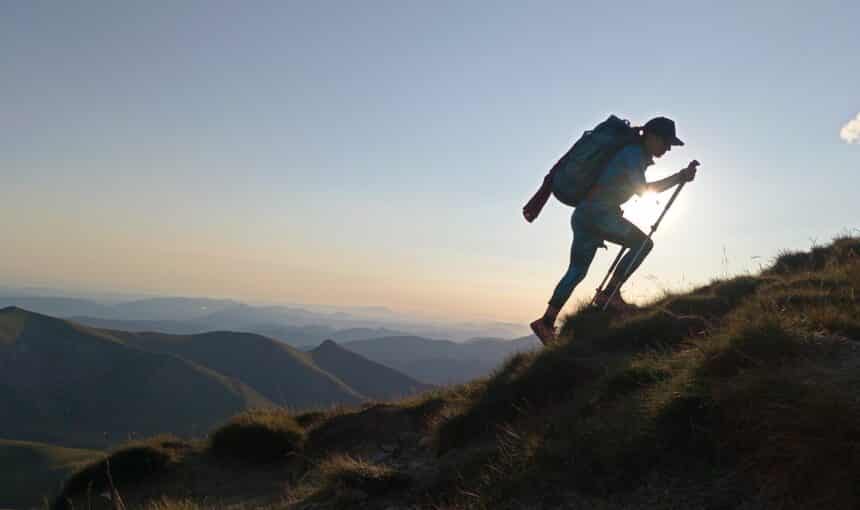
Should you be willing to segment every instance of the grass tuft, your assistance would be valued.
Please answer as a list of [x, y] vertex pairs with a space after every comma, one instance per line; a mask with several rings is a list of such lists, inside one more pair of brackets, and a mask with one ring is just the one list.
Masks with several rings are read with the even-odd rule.
[[705, 347], [706, 356], [699, 368], [701, 376], [731, 377], [745, 369], [772, 366], [776, 363], [798, 357], [802, 351], [801, 339], [777, 318], [763, 317], [753, 322], [743, 323], [735, 327], [734, 331], [729, 332], [708, 342]]
[[86, 465], [69, 477], [64, 484], [61, 500], [80, 494], [89, 489], [100, 491], [109, 487], [107, 472], [108, 462], [114, 485], [119, 486], [143, 480], [157, 474], [164, 473], [179, 462], [186, 452], [191, 448], [189, 444], [174, 436], [164, 435], [124, 444], [108, 454], [105, 459]]
[[489, 378], [463, 413], [454, 416], [442, 424], [437, 431], [438, 454], [443, 454], [449, 450], [483, 438], [491, 437], [495, 432], [497, 423], [505, 423], [528, 412], [532, 412], [556, 400], [563, 399], [582, 384], [595, 379], [600, 375], [600, 368], [595, 366], [567, 346], [561, 345], [556, 348], [537, 352], [520, 353], [513, 356]]
[[615, 373], [615, 374], [608, 379], [606, 389], [604, 393], [603, 398], [607, 400], [613, 400], [621, 396], [626, 395], [634, 391], [667, 379], [671, 376], [670, 372], [662, 368], [650, 366], [631, 365]]
[[248, 411], [233, 417], [228, 423], [217, 429], [211, 437], [209, 447], [211, 452], [218, 457], [235, 459], [248, 462], [261, 463], [276, 461], [285, 457], [289, 454], [301, 450], [305, 437], [305, 431], [285, 409], [270, 408]]
[[351, 490], [359, 490], [373, 496], [380, 495], [395, 490], [403, 489], [409, 486], [411, 479], [397, 470], [390, 467], [374, 464], [366, 460], [360, 459], [348, 455], [338, 454], [329, 457], [321, 463], [318, 469], [327, 482], [329, 489], [334, 491]]

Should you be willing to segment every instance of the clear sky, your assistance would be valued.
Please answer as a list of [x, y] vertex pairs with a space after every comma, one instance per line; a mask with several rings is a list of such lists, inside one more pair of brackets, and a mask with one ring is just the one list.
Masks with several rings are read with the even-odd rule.
[[[527, 321], [539, 315], [568, 262], [571, 210], [552, 199], [534, 224], [525, 223], [520, 211], [551, 165], [581, 133], [613, 113], [639, 123], [659, 114], [674, 118], [685, 147], [674, 149], [647, 171], [649, 181], [672, 173], [694, 158], [702, 162], [696, 181], [686, 187], [655, 236], [655, 249], [631, 281], [626, 295], [635, 301], [723, 276], [756, 270], [784, 249], [804, 249], [860, 226], [860, 118], [860, 38], [860, 3], [844, 1], [630, 2], [320, 1], [3, 2], [0, 8], [0, 283], [234, 298], [254, 302], [380, 305], [438, 316]], [[570, 303], [590, 297], [618, 248], [602, 251]], [[647, 231], [670, 192], [627, 212]]]

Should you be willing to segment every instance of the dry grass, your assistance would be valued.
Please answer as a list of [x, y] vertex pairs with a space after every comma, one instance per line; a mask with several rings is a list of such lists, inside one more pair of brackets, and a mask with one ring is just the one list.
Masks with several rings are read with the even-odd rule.
[[275, 408], [253, 410], [234, 416], [229, 422], [218, 429], [211, 436], [209, 449], [215, 456], [250, 462], [270, 462], [285, 458], [289, 454], [301, 451], [305, 437], [304, 430], [287, 410]]
[[113, 483], [120, 487], [126, 484], [139, 482], [155, 475], [165, 473], [179, 462], [191, 447], [187, 442], [170, 435], [162, 435], [121, 445], [112, 451], [102, 460], [86, 465], [69, 477], [65, 482], [62, 494], [59, 499], [63, 500], [87, 491], [102, 491], [110, 487], [110, 481], [108, 477], [108, 463]]
[[[858, 335], [860, 272], [860, 241], [842, 238], [828, 250], [817, 248], [812, 255], [783, 256], [762, 276], [716, 281], [685, 296], [667, 296], [653, 306], [619, 322], [586, 309], [567, 318], [562, 329], [563, 345], [529, 358], [513, 359], [484, 384], [471, 403], [439, 430], [441, 435], [456, 433], [458, 448], [467, 445], [471, 434], [504, 426], [510, 432], [497, 440], [498, 452], [462, 490], [465, 495], [453, 501], [454, 507], [496, 508], [510, 503], [518, 493], [558, 490], [541, 482], [562, 479], [584, 493], [609, 495], [632, 490], [657, 473], [680, 473], [698, 487], [707, 487], [709, 498], [754, 501], [776, 508], [856, 508], [860, 503], [860, 421], [856, 394], [860, 389]], [[546, 364], [535, 370], [539, 357], [567, 355], [577, 350], [582, 353], [604, 353], [602, 384], [576, 387], [573, 376]], [[727, 471], [734, 482], [731, 489], [707, 481], [722, 478]], [[573, 397], [579, 390], [597, 393], [586, 405]], [[571, 385], [566, 396], [553, 389], [558, 381]], [[525, 403], [537, 420], [516, 412]], [[569, 372], [578, 371], [576, 363], [566, 363]]]
[[369, 498], [382, 496], [392, 492], [407, 489], [411, 482], [411, 478], [391, 467], [378, 464], [346, 454], [333, 454], [315, 465], [313, 469], [306, 474], [292, 492], [290, 502], [301, 502], [328, 508], [349, 508]]
[[175, 499], [164, 497], [158, 500], [148, 503], [143, 510], [203, 510], [204, 507], [190, 499]]

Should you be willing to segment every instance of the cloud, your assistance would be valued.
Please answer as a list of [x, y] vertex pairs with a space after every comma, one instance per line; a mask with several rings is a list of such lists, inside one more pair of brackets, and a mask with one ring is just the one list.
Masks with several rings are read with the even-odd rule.
[[860, 113], [858, 113], [856, 117], [847, 123], [841, 128], [840, 135], [841, 138], [848, 143], [854, 143], [860, 141]]

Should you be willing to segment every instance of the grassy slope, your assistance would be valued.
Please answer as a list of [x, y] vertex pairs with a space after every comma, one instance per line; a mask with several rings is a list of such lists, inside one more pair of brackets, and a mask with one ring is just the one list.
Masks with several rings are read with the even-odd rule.
[[94, 461], [101, 455], [100, 451], [63, 448], [47, 444], [0, 439], [0, 463], [2, 474], [0, 478], [0, 508], [14, 507], [19, 508], [41, 505], [40, 495], [46, 495], [56, 490], [60, 483], [81, 464]]
[[860, 238], [842, 238], [807, 253], [784, 253], [762, 274], [718, 281], [683, 295], [669, 295], [622, 319], [584, 311], [565, 317], [560, 342], [551, 348], [513, 355], [489, 377], [399, 402], [298, 415], [295, 420], [306, 430], [302, 451], [287, 455], [278, 463], [234, 471], [259, 482], [279, 475], [281, 483], [275, 491], [237, 484], [229, 492], [202, 476], [181, 492], [174, 487], [177, 479], [214, 469], [235, 469], [210, 459], [202, 448], [159, 481], [123, 488], [129, 501], [150, 502], [152, 509], [215, 508], [218, 501], [244, 504], [232, 508], [307, 508], [320, 504], [333, 508], [380, 508], [411, 503], [426, 508], [816, 508], [860, 508], [860, 247]]

